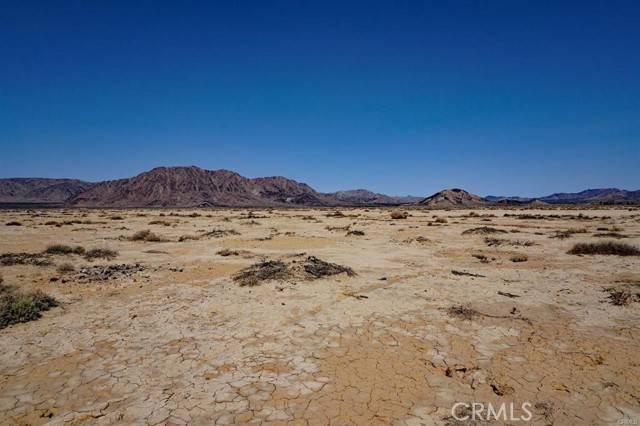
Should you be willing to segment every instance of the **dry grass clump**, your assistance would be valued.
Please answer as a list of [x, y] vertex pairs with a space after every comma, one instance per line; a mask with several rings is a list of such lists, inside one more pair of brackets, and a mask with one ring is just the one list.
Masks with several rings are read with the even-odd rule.
[[121, 216], [117, 215], [113, 216], [111, 216], [110, 219], [115, 221], [119, 220], [123, 220], [125, 219]]
[[556, 238], [563, 239], [570, 238], [572, 235], [577, 234], [587, 233], [589, 231], [585, 228], [569, 228], [569, 229], [561, 231], [556, 231], [555, 234], [550, 237], [551, 238]]
[[638, 299], [638, 295], [632, 294], [629, 290], [625, 289], [618, 289], [610, 288], [605, 290], [609, 293], [608, 298], [610, 303], [617, 306], [626, 306], [630, 304]]
[[43, 253], [54, 255], [72, 255], [70, 254], [84, 255], [86, 251], [84, 247], [80, 246], [76, 246], [74, 247], [66, 245], [60, 244], [56, 244], [48, 246]]
[[164, 220], [154, 220], [147, 223], [150, 225], [156, 225], [171, 226], [171, 222]]
[[23, 225], [19, 222], [15, 221], [11, 221], [6, 223], [6, 226], [21, 226]]
[[462, 235], [481, 235], [488, 234], [503, 233], [507, 233], [507, 231], [500, 229], [492, 227], [484, 226], [480, 227], [478, 227], [469, 229], [462, 232]]
[[100, 258], [109, 260], [113, 259], [119, 255], [117, 251], [105, 248], [95, 248], [87, 251], [84, 256], [87, 260], [92, 260]]
[[218, 250], [217, 254], [224, 257], [231, 256], [238, 256], [240, 253], [238, 251], [227, 249], [223, 249], [219, 251]]
[[240, 284], [240, 286], [255, 286], [265, 281], [276, 280], [284, 280], [296, 277], [300, 277], [304, 279], [313, 280], [328, 276], [344, 273], [351, 277], [356, 275], [355, 271], [348, 267], [324, 261], [313, 256], [308, 256], [305, 260], [298, 262], [294, 261], [288, 264], [279, 260], [263, 261], [244, 269], [233, 275], [232, 279]]
[[327, 212], [326, 217], [338, 217], [340, 218], [345, 217], [345, 214], [340, 211], [333, 211], [335, 212], [328, 213]]
[[459, 305], [448, 307], [447, 312], [450, 316], [460, 319], [467, 320], [471, 320], [478, 316], [479, 316], [479, 312], [469, 307]]
[[365, 235], [364, 231], [358, 230], [349, 230], [346, 235], [349, 236], [363, 236]]
[[75, 272], [75, 268], [72, 264], [68, 263], [64, 263], [60, 265], [59, 265], [57, 269], [57, 271], [61, 274], [66, 274], [70, 273]]
[[291, 272], [285, 263], [281, 261], [265, 261], [253, 265], [237, 273], [233, 276], [233, 280], [243, 287], [246, 286], [255, 286], [264, 281], [275, 280], [283, 280], [291, 277]]
[[39, 253], [5, 253], [0, 255], [0, 265], [4, 266], [23, 265], [46, 266], [50, 266], [53, 264], [45, 254]]
[[199, 240], [200, 238], [200, 236], [194, 235], [183, 235], [179, 237], [178, 241], [181, 242], [192, 240]]
[[402, 219], [406, 219], [409, 217], [409, 213], [405, 211], [392, 211], [390, 215], [392, 219], [398, 220]]
[[223, 229], [215, 229], [206, 233], [202, 235], [206, 237], [221, 238], [230, 235], [242, 235], [238, 231], [231, 229], [227, 230]]
[[448, 222], [447, 218], [443, 217], [436, 217], [435, 219], [435, 223], [444, 224], [448, 223]]
[[524, 254], [516, 254], [511, 257], [510, 260], [515, 263], [524, 262], [528, 261], [528, 256]]
[[142, 230], [135, 233], [129, 237], [129, 240], [134, 241], [157, 242], [162, 242], [167, 240], [154, 233], [149, 230]]
[[326, 276], [330, 276], [345, 273], [350, 277], [356, 275], [352, 269], [348, 267], [323, 261], [313, 256], [309, 256], [302, 264], [305, 271], [306, 272], [315, 278], [320, 278]]
[[575, 244], [574, 247], [567, 252], [568, 254], [579, 255], [606, 255], [629, 256], [640, 256], [640, 249], [631, 245], [614, 241], [607, 241], [609, 242], [581, 243]]
[[628, 237], [624, 235], [616, 232], [604, 232], [602, 233], [597, 233], [593, 234], [593, 237], [608, 238], [615, 238], [619, 239], [626, 238]]
[[22, 292], [13, 286], [8, 286], [0, 283], [0, 329], [4, 328], [10, 325], [36, 320], [42, 316], [41, 312], [46, 311], [59, 304], [54, 298], [39, 291], [31, 292]]

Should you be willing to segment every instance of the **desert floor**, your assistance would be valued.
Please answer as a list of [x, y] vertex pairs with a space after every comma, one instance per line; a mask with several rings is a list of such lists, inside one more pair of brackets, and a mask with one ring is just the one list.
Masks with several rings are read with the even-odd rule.
[[[614, 424], [640, 422], [640, 266], [639, 256], [577, 256], [566, 253], [576, 242], [611, 241], [593, 234], [614, 231], [627, 237], [617, 240], [640, 247], [640, 211], [625, 208], [593, 210], [409, 210], [409, 218], [393, 220], [390, 209], [341, 209], [343, 217], [323, 209], [257, 210], [0, 210], [0, 253], [39, 252], [56, 243], [117, 250], [116, 259], [89, 261], [78, 255], [51, 255], [52, 266], [16, 265], [0, 267], [4, 282], [26, 291], [39, 289], [61, 302], [37, 320], [0, 329], [0, 424], [465, 424], [450, 417], [455, 402], [514, 403], [517, 412], [523, 402], [530, 402], [535, 424]], [[357, 275], [343, 273], [313, 280], [302, 276], [266, 281], [256, 286], [240, 286], [232, 277], [239, 271], [263, 260], [280, 260], [294, 266], [309, 256], [350, 267]], [[124, 264], [141, 266], [95, 278], [95, 265]], [[636, 298], [625, 307], [610, 303], [611, 288], [630, 292]], [[168, 242], [130, 241], [129, 236], [147, 228]], [[462, 234], [466, 230], [487, 226], [508, 232], [489, 234]], [[60, 273], [57, 266], [72, 263], [76, 272]], [[571, 228], [580, 231], [563, 238], [551, 238]], [[347, 235], [347, 230], [363, 230], [364, 235]], [[527, 261], [513, 262], [518, 255], [525, 255]], [[22, 226], [4, 226], [11, 221], [21, 222]]]

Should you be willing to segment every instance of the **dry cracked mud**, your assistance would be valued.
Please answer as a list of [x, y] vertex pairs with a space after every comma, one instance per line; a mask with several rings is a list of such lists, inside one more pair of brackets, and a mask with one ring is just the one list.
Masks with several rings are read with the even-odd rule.
[[[47, 256], [53, 265], [16, 264], [0, 266], [4, 283], [25, 290], [40, 290], [55, 297], [61, 305], [44, 313], [41, 319], [0, 329], [0, 424], [31, 425], [126, 424], [276, 424], [397, 425], [470, 424], [452, 419], [451, 410], [456, 402], [532, 404], [532, 424], [634, 424], [640, 420], [640, 305], [635, 298], [625, 307], [611, 304], [606, 288], [640, 289], [640, 256], [575, 256], [566, 253], [577, 242], [595, 242], [598, 228], [616, 229], [628, 244], [640, 246], [640, 210], [614, 208], [597, 210], [477, 211], [477, 216], [465, 211], [410, 210], [410, 217], [393, 221], [387, 209], [344, 209], [344, 215], [326, 215], [334, 210], [254, 210], [258, 222], [247, 222], [246, 210], [70, 210], [0, 210], [1, 222], [20, 221], [21, 227], [0, 226], [0, 253], [41, 253], [50, 243], [118, 250], [116, 259], [89, 261], [78, 255]], [[357, 275], [338, 274], [313, 280], [293, 279], [267, 281], [243, 288], [231, 279], [239, 270], [272, 259], [290, 264], [309, 256], [352, 268]], [[77, 279], [79, 271], [106, 265], [140, 265], [104, 280]], [[486, 245], [486, 235], [464, 232], [486, 226], [500, 229], [499, 239], [532, 243]], [[148, 228], [167, 242], [129, 241], [121, 237]], [[576, 226], [588, 230], [563, 239], [549, 237]], [[358, 238], [326, 229], [346, 227], [364, 231]], [[467, 307], [472, 314], [466, 316], [449, 315], [451, 306]], [[62, 263], [74, 265], [75, 273], [63, 274], [56, 268]], [[227, 230], [217, 238], [205, 237], [212, 230]], [[46, 222], [78, 221], [60, 228]], [[526, 255], [526, 262], [511, 262], [513, 255]], [[205, 236], [198, 239], [180, 239], [183, 235]]]

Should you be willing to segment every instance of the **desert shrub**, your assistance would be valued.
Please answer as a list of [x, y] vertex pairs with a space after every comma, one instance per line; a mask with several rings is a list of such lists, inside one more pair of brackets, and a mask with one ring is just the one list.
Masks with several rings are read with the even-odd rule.
[[577, 234], [587, 233], [589, 231], [585, 228], [569, 228], [569, 229], [561, 231], [556, 231], [554, 235], [551, 236], [551, 238], [556, 238], [563, 239], [570, 238], [572, 235]]
[[451, 316], [457, 318], [465, 320], [471, 320], [479, 315], [477, 311], [471, 308], [465, 306], [459, 305], [455, 305], [447, 309], [447, 313]]
[[20, 292], [14, 287], [0, 284], [0, 329], [4, 328], [10, 325], [35, 320], [41, 318], [41, 312], [49, 310], [53, 307], [58, 306], [58, 302], [53, 298], [39, 291], [31, 292]]
[[435, 220], [435, 222], [440, 224], [444, 224], [448, 223], [448, 220], [446, 218], [442, 217], [437, 217]]
[[21, 226], [23, 225], [19, 222], [15, 221], [11, 221], [6, 223], [6, 226]]
[[264, 281], [280, 279], [286, 279], [290, 277], [291, 273], [285, 263], [281, 261], [265, 261], [253, 265], [244, 269], [233, 276], [233, 280], [239, 283], [240, 286], [255, 286]]
[[91, 260], [100, 258], [109, 260], [114, 258], [118, 256], [118, 252], [117, 251], [105, 248], [95, 248], [87, 251], [84, 256], [87, 260]]
[[492, 227], [484, 226], [480, 227], [478, 227], [466, 230], [462, 232], [462, 235], [488, 234], [501, 233], [507, 233], [507, 231], [500, 229]]
[[179, 237], [178, 241], [181, 242], [192, 240], [199, 240], [200, 238], [199, 236], [195, 235], [183, 235]]
[[409, 217], [409, 213], [405, 211], [393, 211], [390, 216], [392, 217], [390, 218], [397, 220], [402, 219], [406, 219]]
[[596, 233], [592, 235], [595, 237], [615, 238], [619, 239], [623, 238], [627, 238], [628, 237], [624, 235], [617, 232], [604, 232], [600, 233]]
[[640, 256], [640, 249], [631, 245], [614, 241], [607, 241], [609, 242], [581, 243], [575, 244], [568, 252], [568, 254], [579, 255], [607, 255], [630, 256]]
[[239, 255], [239, 252], [237, 251], [232, 250], [228, 249], [223, 249], [219, 251], [218, 250], [217, 254], [224, 257], [231, 256], [235, 256]]
[[111, 216], [110, 219], [115, 221], [119, 220], [123, 220], [124, 218], [122, 216], [116, 215], [115, 216]]
[[59, 265], [57, 269], [58, 272], [62, 274], [65, 274], [70, 273], [75, 271], [75, 267], [72, 264], [68, 263], [64, 263], [60, 265]]
[[630, 304], [634, 301], [635, 297], [631, 292], [626, 289], [608, 289], [608, 294], [609, 292], [608, 298], [610, 303], [617, 306], [626, 306]]
[[340, 211], [337, 211], [333, 212], [326, 214], [326, 217], [345, 217], [344, 213], [343, 213]]
[[171, 224], [169, 221], [161, 220], [154, 220], [147, 223], [150, 225], [156, 225], [171, 226]]
[[320, 278], [326, 276], [336, 275], [341, 273], [345, 273], [349, 276], [356, 276], [355, 272], [349, 267], [327, 262], [319, 259], [313, 256], [310, 256], [304, 261], [303, 266], [305, 272], [316, 278]]
[[524, 254], [516, 254], [510, 258], [511, 261], [516, 263], [521, 262], [525, 262], [528, 260], [528, 256]]
[[348, 231], [346, 235], [349, 236], [351, 235], [356, 236], [364, 236], [365, 234], [363, 231], [359, 230], [350, 230], [352, 231]]
[[47, 254], [58, 255], [65, 255], [74, 254], [83, 255], [86, 251], [84, 247], [80, 246], [71, 247], [71, 246], [60, 244], [55, 244], [47, 247], [43, 252]]
[[6, 266], [21, 265], [48, 266], [52, 265], [52, 263], [45, 254], [39, 253], [5, 253], [0, 255], [0, 265]]
[[166, 241], [166, 240], [154, 233], [149, 230], [142, 230], [135, 233], [128, 238], [132, 241], [136, 241], [157, 242]]

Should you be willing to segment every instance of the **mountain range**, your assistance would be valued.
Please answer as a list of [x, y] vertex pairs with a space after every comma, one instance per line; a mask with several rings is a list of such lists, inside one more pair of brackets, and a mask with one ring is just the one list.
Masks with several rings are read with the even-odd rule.
[[129, 178], [92, 183], [74, 179], [16, 178], [0, 179], [0, 204], [36, 203], [53, 204], [80, 207], [207, 207], [218, 206], [233, 207], [324, 206], [388, 205], [413, 204], [430, 208], [475, 207], [506, 204], [510, 205], [531, 204], [581, 204], [640, 203], [640, 191], [628, 191], [615, 188], [601, 189], [591, 189], [576, 193], [557, 193], [538, 198], [499, 196], [481, 197], [458, 188], [446, 189], [428, 197], [402, 196], [391, 196], [372, 192], [365, 189], [348, 190], [329, 193], [318, 192], [308, 185], [281, 176], [248, 178], [229, 170], [206, 170], [195, 166], [185, 167], [158, 167]]

